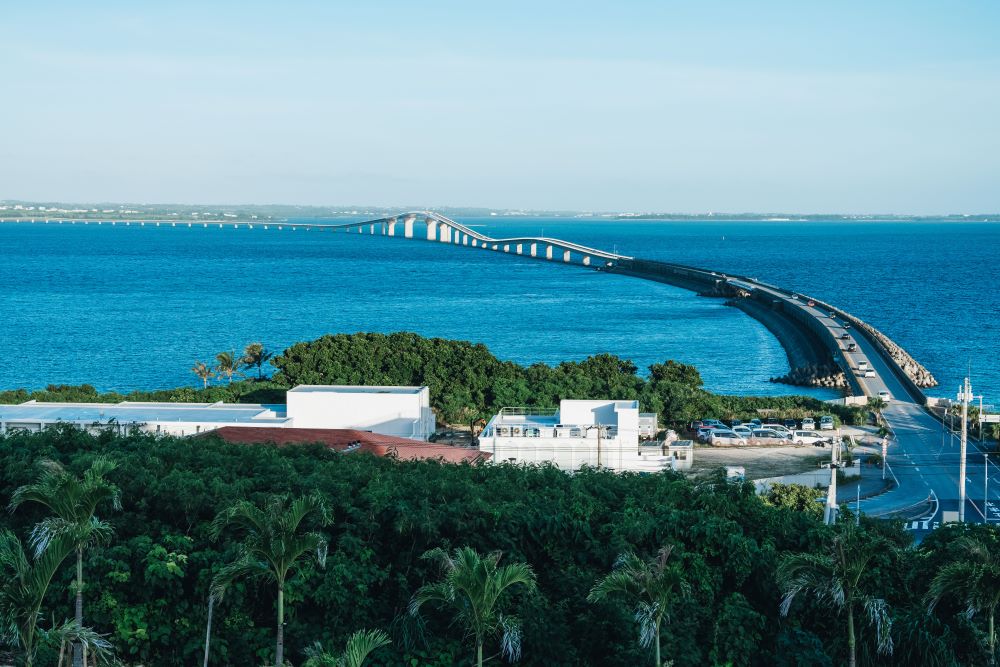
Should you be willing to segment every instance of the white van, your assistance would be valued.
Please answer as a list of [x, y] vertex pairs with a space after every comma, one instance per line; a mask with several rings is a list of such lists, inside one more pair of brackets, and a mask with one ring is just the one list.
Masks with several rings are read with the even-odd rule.
[[792, 440], [795, 444], [800, 445], [823, 443], [829, 442], [830, 438], [812, 430], [797, 430], [793, 432]]
[[819, 426], [820, 430], [830, 430], [834, 429], [834, 421], [832, 416], [822, 416], [820, 420], [820, 424]]
[[858, 362], [858, 370], [861, 371], [865, 371], [869, 369], [869, 365], [867, 361], [865, 360], [861, 360], [859, 361]]

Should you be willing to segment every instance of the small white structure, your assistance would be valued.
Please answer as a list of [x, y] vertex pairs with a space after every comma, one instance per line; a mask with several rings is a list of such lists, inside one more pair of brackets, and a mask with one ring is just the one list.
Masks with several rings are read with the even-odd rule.
[[373, 431], [381, 434], [426, 441], [435, 432], [436, 422], [430, 403], [428, 387], [386, 386], [360, 386], [298, 385], [286, 393], [287, 413], [295, 428], [335, 428]]
[[49, 403], [30, 401], [16, 405], [0, 405], [0, 434], [14, 429], [39, 431], [50, 424], [68, 423], [94, 431], [114, 424], [124, 431], [135, 429], [165, 435], [186, 436], [213, 430], [225, 426], [317, 428], [326, 429], [351, 429], [426, 441], [435, 430], [435, 418], [429, 403], [428, 387], [380, 387], [301, 385], [286, 392], [286, 404], [171, 403], [124, 402], [118, 403]]
[[559, 410], [541, 410], [525, 408], [505, 408], [490, 421], [479, 436], [479, 450], [491, 453], [494, 462], [537, 463], [549, 462], [565, 470], [575, 470], [586, 465], [622, 471], [656, 472], [672, 468], [671, 457], [665, 454], [662, 443], [639, 445], [639, 401], [599, 400], [561, 400]]
[[663, 453], [670, 458], [670, 466], [675, 471], [692, 469], [694, 456], [694, 444], [692, 440], [668, 440], [662, 446]]

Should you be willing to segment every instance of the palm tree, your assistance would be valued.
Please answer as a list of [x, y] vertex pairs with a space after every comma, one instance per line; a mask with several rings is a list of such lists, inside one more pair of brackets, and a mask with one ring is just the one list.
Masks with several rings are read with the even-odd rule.
[[278, 590], [277, 603], [277, 628], [275, 665], [282, 667], [284, 660], [284, 593], [286, 580], [297, 570], [304, 558], [313, 552], [320, 567], [325, 565], [328, 544], [326, 537], [317, 532], [304, 532], [302, 523], [313, 514], [318, 516], [317, 524], [322, 528], [333, 522], [330, 511], [322, 496], [316, 493], [290, 501], [284, 496], [272, 496], [261, 508], [246, 500], [239, 501], [216, 516], [211, 525], [211, 537], [216, 540], [227, 526], [233, 525], [244, 534], [238, 559], [222, 568], [213, 580], [212, 588], [216, 598], [220, 597], [228, 586], [238, 578], [260, 576], [276, 582]]
[[210, 380], [214, 373], [214, 369], [203, 362], [197, 360], [191, 370], [203, 381], [203, 388], [207, 388]]
[[866, 594], [861, 579], [874, 555], [891, 549], [890, 543], [879, 537], [868, 537], [860, 528], [848, 523], [842, 525], [822, 554], [804, 553], [788, 555], [779, 564], [776, 575], [778, 585], [784, 596], [779, 610], [783, 616], [787, 615], [795, 598], [801, 593], [812, 594], [820, 604], [828, 604], [836, 611], [846, 612], [849, 658], [849, 667], [856, 667], [855, 611], [859, 608], [865, 612], [876, 631], [878, 652], [885, 654], [892, 654], [891, 620], [885, 600]]
[[304, 651], [308, 659], [302, 667], [362, 667], [368, 656], [373, 652], [392, 643], [384, 631], [377, 629], [375, 630], [360, 630], [351, 635], [347, 641], [344, 651], [338, 657], [326, 651], [318, 641]]
[[476, 646], [476, 665], [483, 667], [483, 645], [488, 636], [501, 634], [501, 653], [513, 661], [519, 659], [521, 650], [521, 630], [517, 617], [502, 614], [502, 594], [517, 586], [523, 586], [529, 594], [536, 589], [536, 576], [529, 565], [520, 562], [499, 567], [501, 552], [495, 552], [482, 556], [470, 547], [461, 547], [450, 553], [440, 548], [435, 548], [424, 553], [421, 558], [438, 562], [443, 575], [442, 581], [422, 585], [414, 595], [409, 606], [410, 613], [416, 617], [421, 606], [429, 602], [440, 607], [450, 607], [455, 612], [456, 620], [464, 625], [469, 634], [474, 637]]
[[[35, 483], [18, 488], [13, 494], [10, 506], [12, 510], [27, 502], [34, 502], [47, 508], [52, 514], [32, 528], [31, 541], [37, 557], [44, 553], [55, 538], [66, 537], [71, 541], [76, 552], [75, 611], [74, 621], [78, 627], [83, 627], [83, 553], [85, 548], [109, 541], [113, 533], [112, 526], [95, 515], [98, 505], [108, 501], [116, 511], [121, 509], [119, 488], [104, 477], [116, 468], [116, 464], [106, 457], [98, 456], [82, 477], [76, 477], [56, 461], [43, 461], [41, 473]], [[76, 643], [73, 650], [73, 665], [77, 667], [82, 664], [82, 644]]]
[[868, 397], [867, 406], [872, 412], [876, 413], [880, 413], [884, 410], [887, 405], [886, 401], [882, 397], [872, 396]]
[[623, 553], [617, 559], [611, 572], [595, 584], [588, 596], [589, 601], [596, 602], [618, 594], [625, 595], [635, 607], [635, 619], [640, 623], [640, 645], [645, 648], [655, 643], [655, 666], [661, 667], [661, 627], [670, 603], [678, 595], [686, 596], [690, 592], [680, 567], [669, 562], [673, 547], [669, 545], [660, 549], [654, 558], [645, 560], [630, 552]]
[[27, 667], [33, 666], [37, 643], [38, 621], [41, 616], [41, 606], [53, 577], [58, 569], [73, 550], [75, 545], [68, 535], [56, 535], [46, 545], [44, 549], [33, 558], [26, 552], [20, 540], [11, 531], [3, 530], [0, 534], [0, 642], [21, 647]]
[[236, 357], [235, 352], [222, 352], [216, 355], [216, 371], [219, 377], [226, 377], [230, 385], [235, 375], [242, 375], [239, 370], [240, 362]]
[[995, 646], [996, 642], [995, 621], [995, 614], [1000, 602], [1000, 555], [996, 554], [983, 540], [972, 537], [961, 537], [954, 543], [960, 557], [941, 569], [931, 582], [927, 596], [931, 612], [943, 597], [954, 596], [967, 605], [967, 614], [970, 618], [976, 614], [985, 613], [988, 620], [987, 641], [992, 663], [995, 662]]
[[274, 356], [273, 353], [265, 349], [262, 343], [257, 342], [246, 345], [241, 361], [246, 368], [251, 368], [256, 367], [258, 371], [258, 380], [262, 379], [262, 366]]

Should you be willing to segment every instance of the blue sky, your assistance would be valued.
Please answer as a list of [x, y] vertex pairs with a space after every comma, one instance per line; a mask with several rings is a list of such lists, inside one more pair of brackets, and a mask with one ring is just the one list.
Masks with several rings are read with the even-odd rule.
[[1000, 211], [1000, 2], [605, 2], [544, 2], [22, 3], [4, 8], [0, 58], [0, 198], [94, 201], [412, 205], [596, 210], [964, 213]]

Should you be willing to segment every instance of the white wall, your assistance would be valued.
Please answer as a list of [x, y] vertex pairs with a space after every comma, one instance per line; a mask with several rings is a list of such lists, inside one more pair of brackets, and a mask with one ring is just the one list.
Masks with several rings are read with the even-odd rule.
[[417, 391], [361, 391], [353, 392], [348, 389], [332, 390], [292, 390], [287, 393], [287, 416], [292, 420], [290, 426], [297, 428], [333, 428], [367, 430], [387, 435], [425, 440], [434, 432], [435, 420], [429, 404], [429, 390], [424, 387]]

